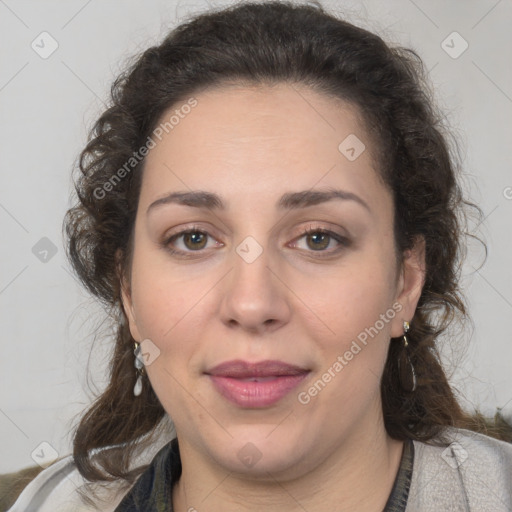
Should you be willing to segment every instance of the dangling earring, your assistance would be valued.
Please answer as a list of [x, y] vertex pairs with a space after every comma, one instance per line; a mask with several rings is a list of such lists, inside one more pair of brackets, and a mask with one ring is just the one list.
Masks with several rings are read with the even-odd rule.
[[409, 356], [408, 346], [409, 344], [406, 335], [410, 327], [408, 322], [404, 320], [403, 327], [404, 325], [403, 344], [403, 349], [400, 354], [398, 360], [399, 381], [403, 389], [408, 392], [413, 392], [416, 390], [417, 384], [416, 372]]
[[142, 377], [144, 374], [144, 365], [141, 353], [141, 347], [139, 343], [135, 341], [135, 347], [134, 351], [135, 359], [134, 364], [136, 371], [137, 379], [133, 391], [134, 396], [138, 396], [141, 394], [143, 385], [142, 381]]

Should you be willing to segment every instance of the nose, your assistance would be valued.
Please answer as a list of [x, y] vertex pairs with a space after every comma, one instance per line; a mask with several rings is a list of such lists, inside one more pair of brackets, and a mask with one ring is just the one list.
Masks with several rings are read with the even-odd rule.
[[230, 328], [237, 328], [256, 333], [271, 332], [283, 326], [289, 321], [291, 314], [290, 300], [287, 292], [287, 288], [279, 276], [278, 263], [270, 261], [267, 252], [265, 250], [253, 261], [246, 259], [238, 253], [233, 252], [233, 269], [225, 279], [220, 309], [221, 320]]

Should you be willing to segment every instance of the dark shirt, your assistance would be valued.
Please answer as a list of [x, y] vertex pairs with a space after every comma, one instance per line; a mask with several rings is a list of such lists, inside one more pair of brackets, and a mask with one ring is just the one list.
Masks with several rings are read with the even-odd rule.
[[[115, 512], [173, 512], [172, 501], [172, 486], [179, 480], [182, 470], [178, 442], [176, 437], [167, 444], [157, 453], [148, 467], [141, 475], [132, 488], [115, 510]], [[414, 446], [412, 440], [405, 441], [400, 464], [391, 493], [385, 507], [382, 512], [405, 512], [411, 482], [414, 459]]]

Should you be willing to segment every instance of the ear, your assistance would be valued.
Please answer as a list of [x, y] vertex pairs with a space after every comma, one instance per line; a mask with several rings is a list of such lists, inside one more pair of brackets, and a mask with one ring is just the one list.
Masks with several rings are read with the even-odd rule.
[[118, 249], [115, 254], [116, 264], [116, 270], [120, 285], [122, 306], [125, 314], [128, 320], [130, 332], [135, 341], [141, 342], [142, 338], [137, 325], [132, 298], [130, 283], [127, 280], [121, 265], [121, 257], [122, 253], [121, 249]]
[[425, 256], [425, 241], [422, 235], [416, 238], [413, 248], [404, 252], [402, 265], [397, 284], [396, 297], [395, 301], [401, 304], [402, 308], [393, 319], [391, 333], [391, 337], [399, 337], [404, 334], [403, 323], [405, 321], [411, 322], [413, 317], [424, 285], [426, 269]]

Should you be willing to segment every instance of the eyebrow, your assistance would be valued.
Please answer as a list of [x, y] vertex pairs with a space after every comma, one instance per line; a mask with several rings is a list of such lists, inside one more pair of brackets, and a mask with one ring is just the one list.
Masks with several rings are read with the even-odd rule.
[[[289, 210], [303, 208], [312, 206], [337, 199], [337, 200], [352, 201], [362, 206], [370, 212], [370, 208], [366, 202], [354, 193], [338, 189], [328, 189], [326, 190], [307, 190], [303, 191], [286, 193], [282, 195], [277, 204], [278, 210]], [[147, 214], [158, 207], [169, 204], [176, 204], [199, 208], [203, 208], [211, 210], [226, 210], [226, 205], [220, 196], [214, 193], [205, 191], [197, 190], [198, 191], [180, 192], [174, 192], [156, 200], [150, 204], [147, 210]]]

